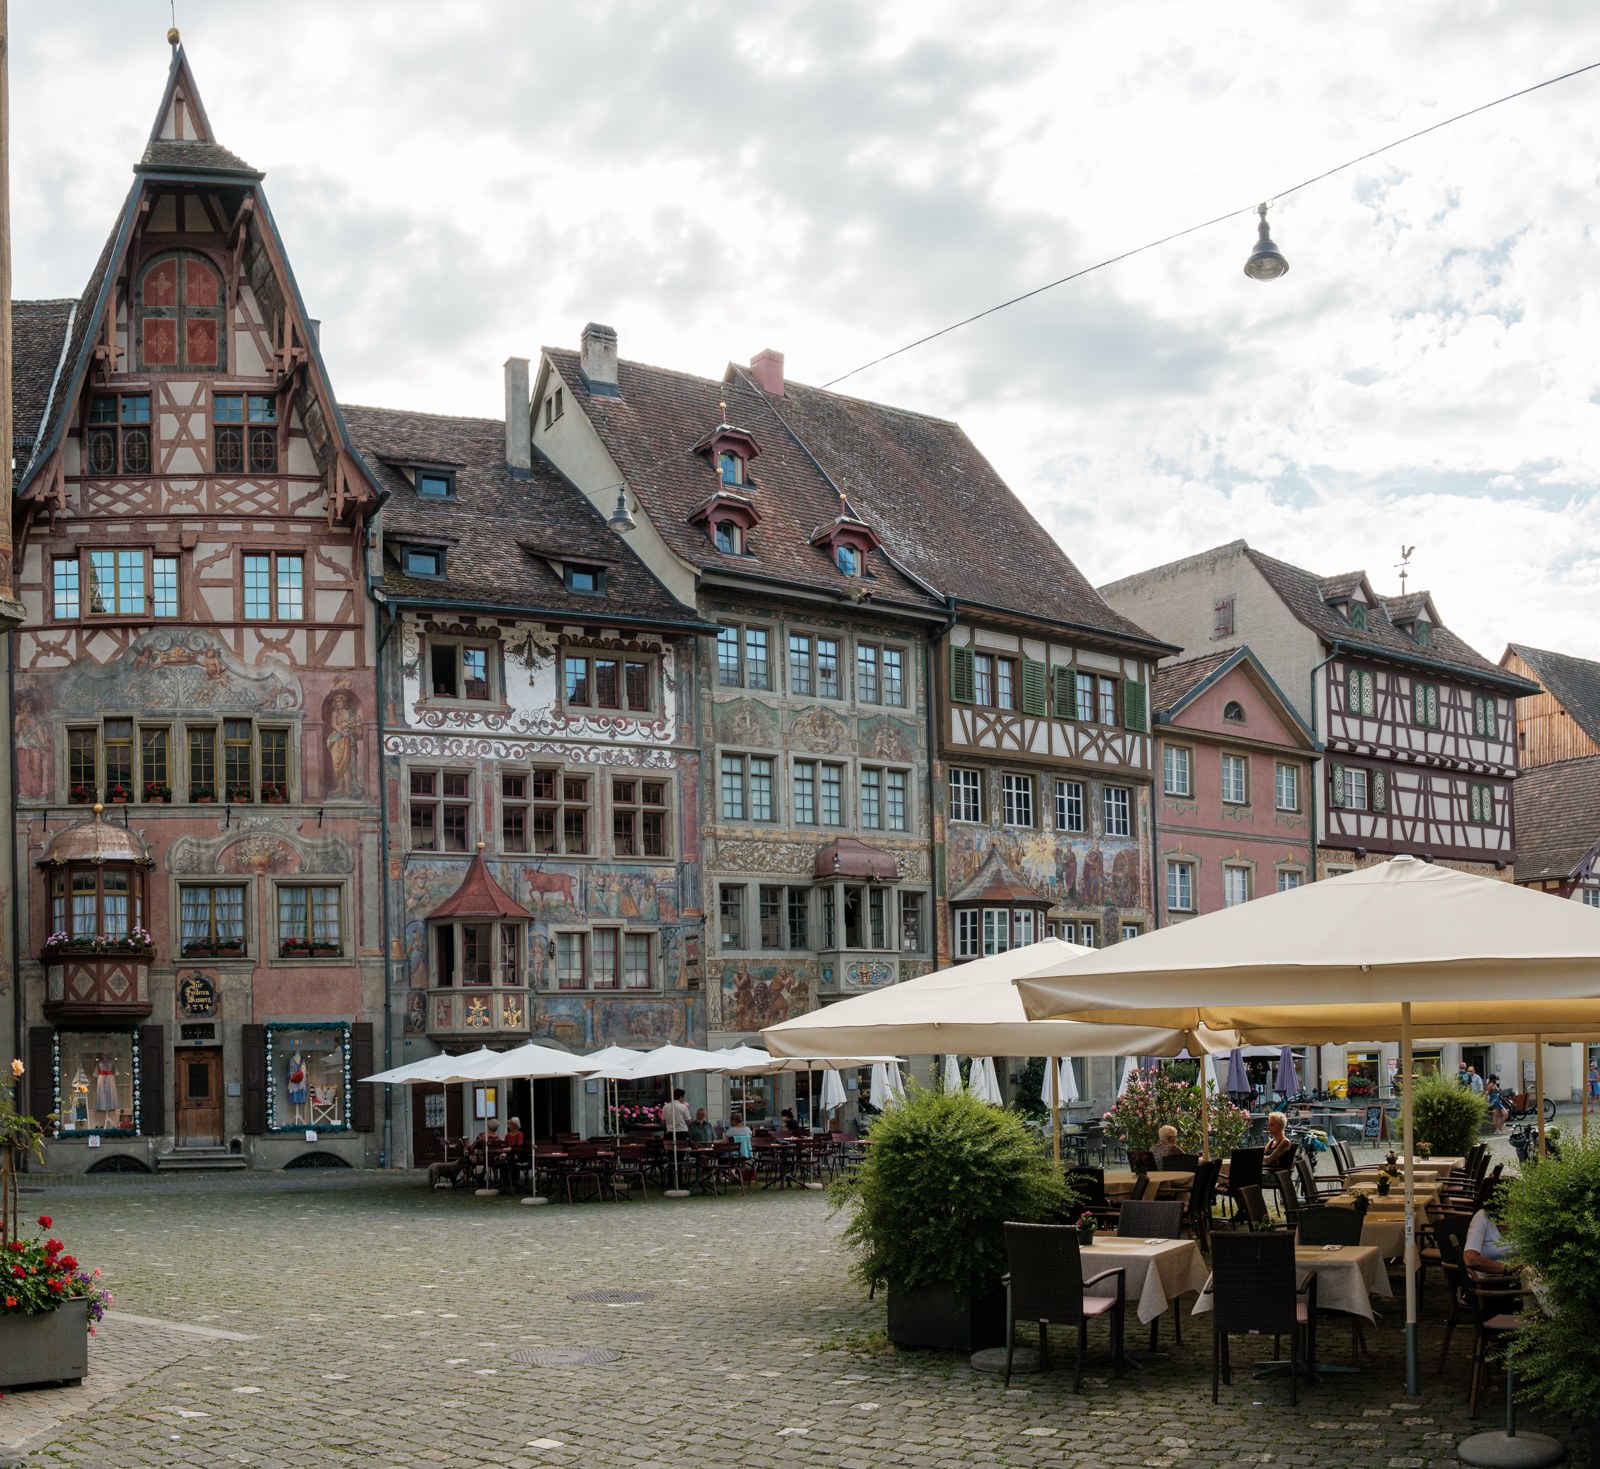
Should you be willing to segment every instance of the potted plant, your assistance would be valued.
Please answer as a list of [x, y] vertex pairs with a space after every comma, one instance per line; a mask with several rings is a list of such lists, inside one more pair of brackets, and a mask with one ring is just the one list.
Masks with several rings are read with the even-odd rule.
[[1376, 1189], [1378, 1197], [1387, 1197], [1390, 1191], [1392, 1175], [1386, 1170], [1379, 1173], [1376, 1184]]
[[1417, 1080], [1413, 1086], [1413, 1129], [1419, 1148], [1424, 1143], [1444, 1156], [1462, 1156], [1469, 1152], [1488, 1116], [1488, 1105], [1484, 1095], [1459, 1084], [1454, 1077], [1435, 1075]]
[[223, 938], [217, 941], [213, 949], [218, 956], [236, 956], [242, 954], [244, 947], [242, 939], [236, 938]]
[[308, 957], [311, 952], [311, 945], [307, 939], [296, 937], [291, 937], [280, 940], [280, 957]]
[[146, 803], [171, 803], [171, 788], [169, 784], [162, 782], [145, 782], [143, 789], [143, 798]]
[[87, 1373], [87, 1338], [114, 1298], [97, 1284], [101, 1271], [86, 1272], [59, 1239], [45, 1237], [53, 1221], [42, 1214], [37, 1221], [40, 1232], [27, 1239], [13, 1232], [4, 1255], [10, 1274], [0, 1286], [0, 1386], [58, 1380], [75, 1386]]
[[191, 802], [204, 804], [213, 802], [215, 798], [215, 788], [208, 784], [191, 784]]
[[1085, 1210], [1079, 1216], [1075, 1224], [1080, 1246], [1092, 1246], [1095, 1239], [1096, 1221], [1091, 1211]]
[[1028, 1131], [1020, 1115], [980, 1101], [965, 1091], [932, 1090], [914, 1085], [875, 1120], [870, 1153], [855, 1175], [831, 1186], [832, 1207], [850, 1212], [843, 1238], [854, 1256], [852, 1272], [862, 1284], [887, 1287], [887, 1337], [896, 1344], [970, 1352], [1004, 1342], [1005, 1296], [999, 1280], [1007, 1271], [1004, 1222], [1074, 1221], [1075, 1198], [1038, 1137]]
[[149, 933], [141, 928], [136, 927], [127, 934], [103, 938], [99, 946], [103, 951], [115, 953], [145, 953], [152, 949], [153, 942]]
[[76, 804], [92, 804], [96, 798], [96, 787], [90, 784], [80, 783], [74, 783], [69, 788], [69, 802]]
[[1424, 1141], [1418, 1141], [1416, 1148], [1416, 1155], [1419, 1160], [1423, 1161], [1427, 1161], [1431, 1159], [1433, 1151], [1431, 1143]]
[[1364, 1217], [1370, 1210], [1371, 1196], [1367, 1189], [1360, 1186], [1352, 1190], [1352, 1206], [1354, 1213]]
[[[1107, 1134], [1122, 1142], [1131, 1160], [1137, 1152], [1148, 1152], [1157, 1141], [1161, 1125], [1176, 1126], [1181, 1150], [1196, 1154], [1206, 1151], [1206, 1139], [1202, 1138], [1199, 1086], [1161, 1067], [1135, 1071], [1126, 1088], [1103, 1118]], [[1249, 1114], [1217, 1091], [1214, 1084], [1207, 1087], [1207, 1103], [1210, 1127], [1209, 1152], [1211, 1157], [1225, 1157], [1242, 1142], [1249, 1128]]]
[[287, 798], [286, 786], [280, 782], [267, 782], [261, 786], [261, 797], [264, 803], [280, 804], [285, 802]]
[[247, 783], [228, 783], [226, 789], [228, 803], [250, 803], [252, 799], [252, 787]]
[[108, 785], [107, 798], [109, 803], [120, 804], [126, 804], [132, 800], [132, 786], [121, 782], [114, 782]]

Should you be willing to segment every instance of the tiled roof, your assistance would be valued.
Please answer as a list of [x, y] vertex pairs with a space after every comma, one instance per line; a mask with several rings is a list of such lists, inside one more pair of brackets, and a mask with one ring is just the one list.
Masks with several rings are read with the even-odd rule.
[[1394, 597], [1385, 597], [1380, 599], [1391, 621], [1397, 624], [1411, 620], [1422, 614], [1427, 609], [1432, 595], [1426, 591], [1417, 591]]
[[157, 139], [149, 142], [141, 160], [143, 166], [157, 169], [170, 167], [244, 173], [256, 178], [260, 177], [258, 172], [232, 152], [218, 144], [192, 140], [171, 140]]
[[[351, 437], [380, 487], [391, 493], [382, 513], [385, 542], [383, 590], [397, 596], [492, 606], [510, 606], [561, 612], [588, 624], [640, 619], [698, 622], [698, 615], [675, 599], [569, 481], [538, 455], [529, 480], [514, 479], [505, 464], [505, 426], [501, 420], [465, 418], [347, 405], [342, 406]], [[414, 461], [457, 465], [455, 500], [422, 500], [397, 464]], [[606, 565], [606, 594], [600, 597], [570, 592], [546, 560], [529, 552], [529, 545], [550, 556]], [[408, 538], [446, 546], [446, 579], [403, 577], [394, 547]]]
[[951, 903], [963, 903], [983, 901], [1017, 901], [1038, 902], [1047, 901], [1004, 861], [997, 849], [992, 848], [973, 878], [947, 900]]
[[1525, 681], [1508, 674], [1442, 626], [1432, 628], [1433, 646], [1421, 648], [1410, 636], [1392, 625], [1381, 608], [1369, 609], [1367, 630], [1356, 629], [1324, 601], [1324, 587], [1339, 587], [1346, 596], [1359, 584], [1361, 573], [1348, 573], [1336, 578], [1324, 578], [1246, 547], [1244, 552], [1297, 618], [1320, 637], [1399, 661], [1451, 669], [1476, 681], [1526, 694], [1536, 691]]
[[1515, 875], [1519, 881], [1567, 877], [1600, 840], [1600, 754], [1546, 765], [1522, 772], [1512, 784], [1516, 840]]
[[533, 916], [506, 894], [489, 873], [480, 849], [474, 856], [458, 889], [428, 915], [429, 920], [464, 918], [498, 918], [528, 920]]
[[[847, 598], [863, 584], [838, 572], [824, 547], [810, 545], [814, 531], [840, 513], [839, 494], [808, 456], [807, 449], [884, 544], [868, 556], [872, 600], [919, 610], [939, 609], [944, 597], [1099, 632], [1108, 637], [1157, 641], [1108, 607], [1043, 527], [1039, 525], [956, 424], [791, 382], [780, 399], [761, 393], [743, 368], [731, 367], [721, 382], [625, 361], [618, 366], [619, 399], [589, 394], [574, 351], [546, 348], [547, 356], [591, 420], [668, 544], [686, 561], [708, 572], [749, 574]], [[755, 435], [763, 451], [751, 468], [750, 493], [763, 519], [748, 540], [755, 560], [723, 556], [687, 517], [717, 487], [714, 469], [691, 448], [723, 418]]]
[[1152, 687], [1152, 707], [1155, 712], [1160, 712], [1171, 708], [1233, 657], [1238, 650], [1228, 649], [1161, 666], [1156, 672]]
[[1334, 601], [1352, 596], [1361, 589], [1365, 580], [1365, 572], [1355, 571], [1318, 579], [1318, 587], [1322, 597], [1330, 601]]
[[1510, 643], [1511, 650], [1518, 654], [1549, 692], [1593, 741], [1600, 745], [1600, 662]]
[[13, 384], [13, 434], [17, 466], [27, 465], [48, 404], [51, 389], [61, 365], [68, 326], [75, 300], [12, 301]]

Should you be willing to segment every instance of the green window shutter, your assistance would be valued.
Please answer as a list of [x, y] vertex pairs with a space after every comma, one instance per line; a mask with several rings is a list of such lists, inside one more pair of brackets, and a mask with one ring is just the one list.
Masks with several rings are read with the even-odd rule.
[[1370, 672], [1363, 672], [1361, 676], [1361, 695], [1362, 707], [1361, 711], [1364, 716], [1371, 716], [1375, 714], [1375, 692], [1374, 675]]
[[1374, 769], [1370, 776], [1370, 787], [1371, 809], [1376, 812], [1387, 812], [1387, 793], [1388, 777], [1387, 772], [1381, 769]]
[[1481, 787], [1475, 784], [1469, 784], [1469, 819], [1475, 823], [1481, 823], [1482, 818], [1481, 797]]
[[974, 656], [971, 647], [951, 646], [951, 689], [950, 694], [952, 701], [970, 704], [975, 702]]
[[1485, 728], [1487, 736], [1491, 738], [1498, 738], [1498, 718], [1497, 701], [1492, 697], [1485, 699]]
[[1054, 713], [1057, 720], [1074, 721], [1076, 717], [1076, 687], [1074, 669], [1058, 666], [1053, 670], [1054, 682]]
[[1330, 767], [1330, 800], [1333, 807], [1342, 808], [1346, 806], [1346, 791], [1345, 766], [1333, 763]]
[[1352, 668], [1346, 668], [1346, 710], [1351, 713], [1359, 715], [1361, 708], [1361, 677], [1359, 671]]
[[1424, 725], [1426, 708], [1424, 692], [1424, 685], [1413, 679], [1412, 689], [1413, 701], [1413, 723], [1419, 726]]
[[1026, 714], [1042, 717], [1048, 715], [1047, 667], [1044, 663], [1024, 658], [1021, 662], [1021, 709]]
[[1124, 680], [1122, 685], [1123, 695], [1123, 722], [1126, 729], [1143, 733], [1148, 729], [1146, 688], [1144, 683], [1131, 680]]

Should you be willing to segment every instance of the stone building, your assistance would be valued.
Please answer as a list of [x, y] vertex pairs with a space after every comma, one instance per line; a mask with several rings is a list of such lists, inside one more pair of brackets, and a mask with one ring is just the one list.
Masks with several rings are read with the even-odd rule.
[[[381, 726], [396, 974], [395, 1023], [405, 1034], [396, 1061], [537, 1039], [573, 1050], [703, 1043], [705, 1028], [695, 814], [700, 784], [694, 692], [698, 635], [714, 631], [674, 597], [547, 459], [529, 460], [526, 361], [507, 364], [508, 391], [524, 405], [507, 422], [346, 407], [351, 434], [387, 497], [375, 524], [383, 550], [371, 583], [378, 610]], [[603, 1129], [599, 1089], [563, 1080], [474, 1090], [473, 1116], [460, 1117], [461, 1088], [409, 1087], [397, 1104], [411, 1111], [396, 1148], [419, 1164], [437, 1158], [440, 1137], [514, 1115], [539, 1132]]]
[[16, 1017], [28, 1070], [25, 1103], [36, 1116], [60, 1115], [45, 1166], [57, 1170], [227, 1162], [277, 1168], [309, 1154], [375, 1164], [384, 1151], [370, 1090], [351, 1084], [382, 1056], [383, 972], [375, 754], [372, 621], [361, 572], [375, 488], [351, 443], [258, 174], [216, 141], [184, 52], [178, 48], [136, 177], [80, 300], [18, 304], [14, 534], [25, 621], [12, 640], [17, 787], [13, 807], [20, 959]]

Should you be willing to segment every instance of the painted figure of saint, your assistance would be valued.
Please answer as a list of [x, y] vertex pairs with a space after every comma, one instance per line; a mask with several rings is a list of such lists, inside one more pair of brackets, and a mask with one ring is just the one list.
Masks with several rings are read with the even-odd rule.
[[359, 714], [352, 708], [350, 695], [340, 690], [332, 698], [326, 742], [330, 752], [333, 776], [332, 798], [359, 799], [361, 792], [356, 776], [356, 752], [360, 723]]
[[97, 1061], [94, 1109], [103, 1113], [116, 1113], [119, 1109], [119, 1097], [117, 1088], [114, 1057], [109, 1053], [98, 1053]]

